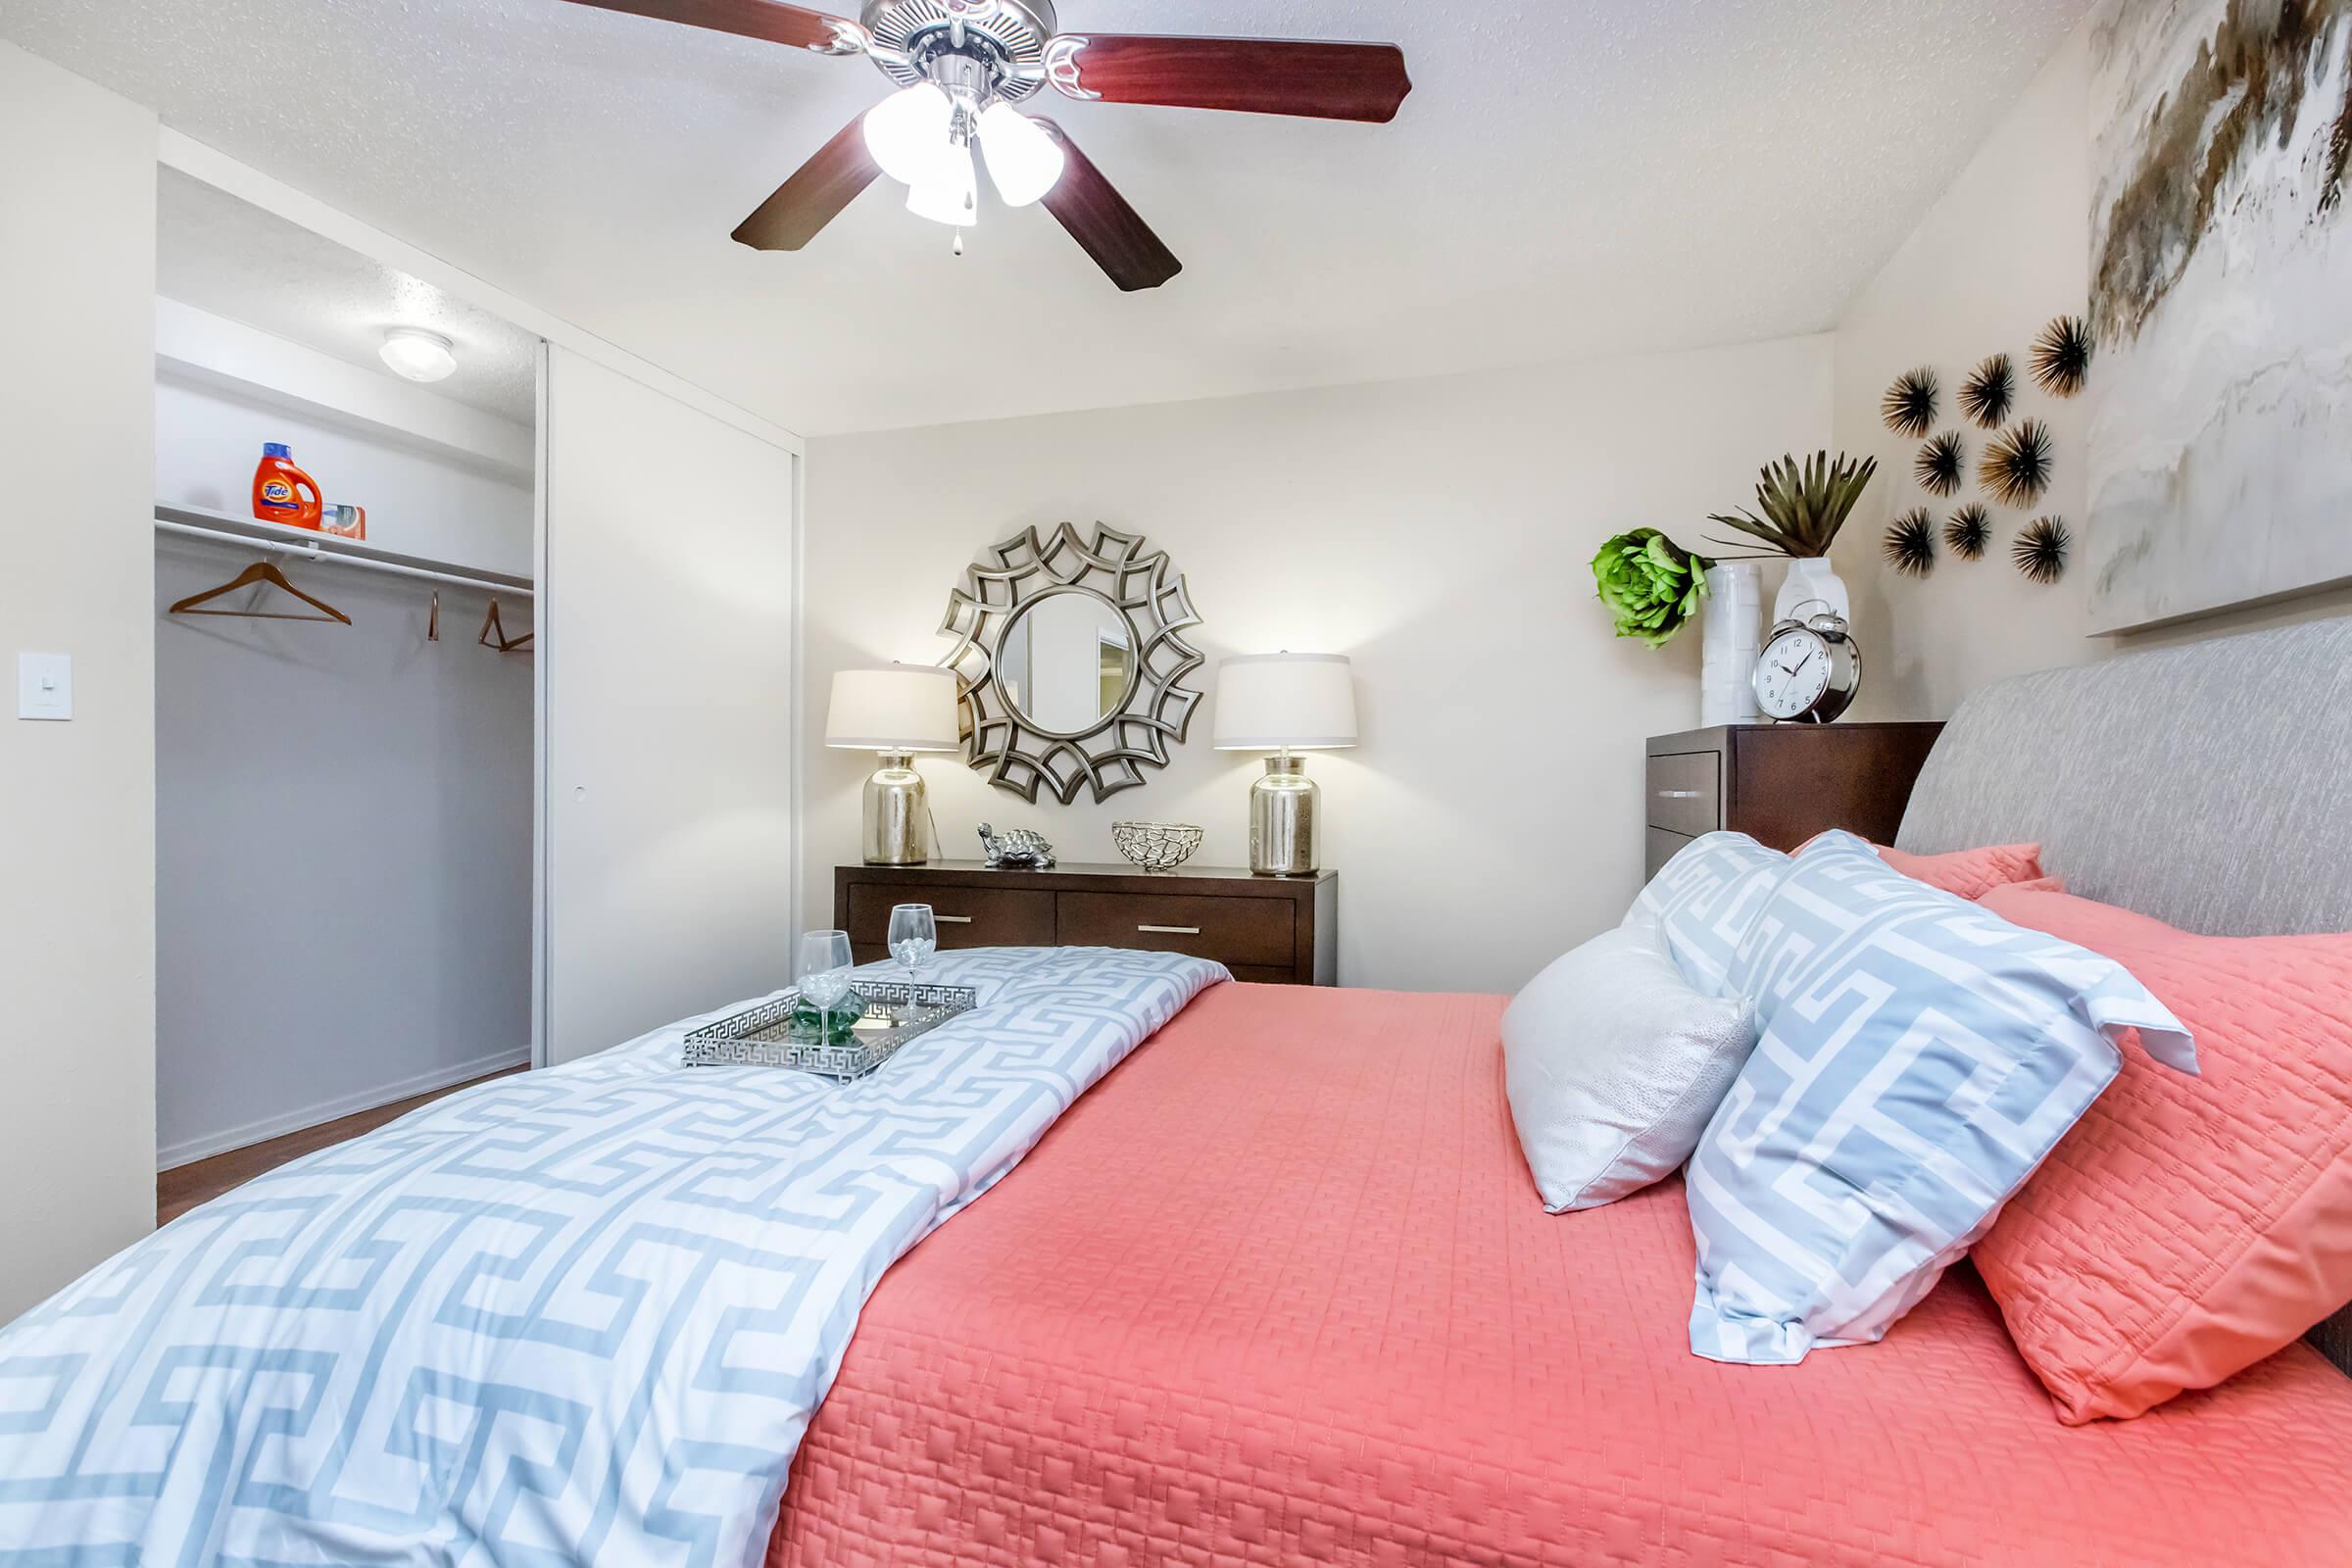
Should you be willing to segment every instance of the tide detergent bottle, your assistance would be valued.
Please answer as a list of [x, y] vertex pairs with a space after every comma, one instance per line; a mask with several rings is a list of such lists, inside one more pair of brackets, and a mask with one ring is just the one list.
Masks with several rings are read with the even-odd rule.
[[317, 530], [320, 526], [321, 501], [319, 489], [310, 475], [291, 461], [289, 445], [280, 443], [267, 443], [255, 475], [253, 489], [253, 515], [259, 520]]

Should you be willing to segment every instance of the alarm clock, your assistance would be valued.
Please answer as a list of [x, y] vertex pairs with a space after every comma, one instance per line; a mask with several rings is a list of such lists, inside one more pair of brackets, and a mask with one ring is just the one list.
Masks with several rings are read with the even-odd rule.
[[[1861, 661], [1847, 621], [1822, 601], [1806, 601], [1770, 629], [1751, 681], [1762, 713], [1779, 722], [1829, 723], [1845, 711], [1858, 690]], [[1817, 604], [1820, 612], [1807, 617], [1802, 612]]]

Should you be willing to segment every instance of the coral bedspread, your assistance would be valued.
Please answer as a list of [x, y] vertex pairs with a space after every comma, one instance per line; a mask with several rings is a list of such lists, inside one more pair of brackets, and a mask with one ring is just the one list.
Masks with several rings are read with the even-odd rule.
[[1225, 986], [1208, 992], [1076, 1104], [998, 1188], [904, 1257], [870, 1298], [836, 1384], [801, 1446], [767, 1561], [776, 1568], [991, 1563], [1733, 1564], [2352, 1564], [2352, 1383], [2299, 1345], [2215, 1392], [2190, 1395], [2130, 1424], [2062, 1427], [1972, 1274], [1958, 1270], [1879, 1347], [1827, 1351], [1794, 1368], [1734, 1367], [1693, 1358], [1686, 1344], [1693, 1247], [1678, 1183], [1588, 1214], [1546, 1215], [1520, 1157], [1501, 1092], [1496, 1000]]

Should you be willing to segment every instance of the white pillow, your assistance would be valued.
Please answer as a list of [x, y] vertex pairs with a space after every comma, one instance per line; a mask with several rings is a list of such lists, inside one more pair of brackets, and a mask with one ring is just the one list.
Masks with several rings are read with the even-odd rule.
[[1755, 1044], [1752, 1006], [1740, 997], [1710, 998], [1694, 989], [1676, 966], [1654, 925], [1638, 921], [1603, 933], [1553, 962], [1517, 994], [1501, 1020], [1506, 1089], [1522, 1148], [1547, 1210], [1554, 1213], [1602, 1205], [1662, 1179], [1685, 1162]]

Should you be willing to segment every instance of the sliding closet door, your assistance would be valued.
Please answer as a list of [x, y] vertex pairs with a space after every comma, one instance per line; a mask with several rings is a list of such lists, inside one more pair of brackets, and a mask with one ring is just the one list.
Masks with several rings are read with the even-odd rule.
[[787, 982], [792, 890], [794, 456], [788, 451], [552, 345], [543, 378], [543, 548], [538, 651], [543, 688], [543, 1056], [551, 1064], [586, 1055], [664, 1023]]

